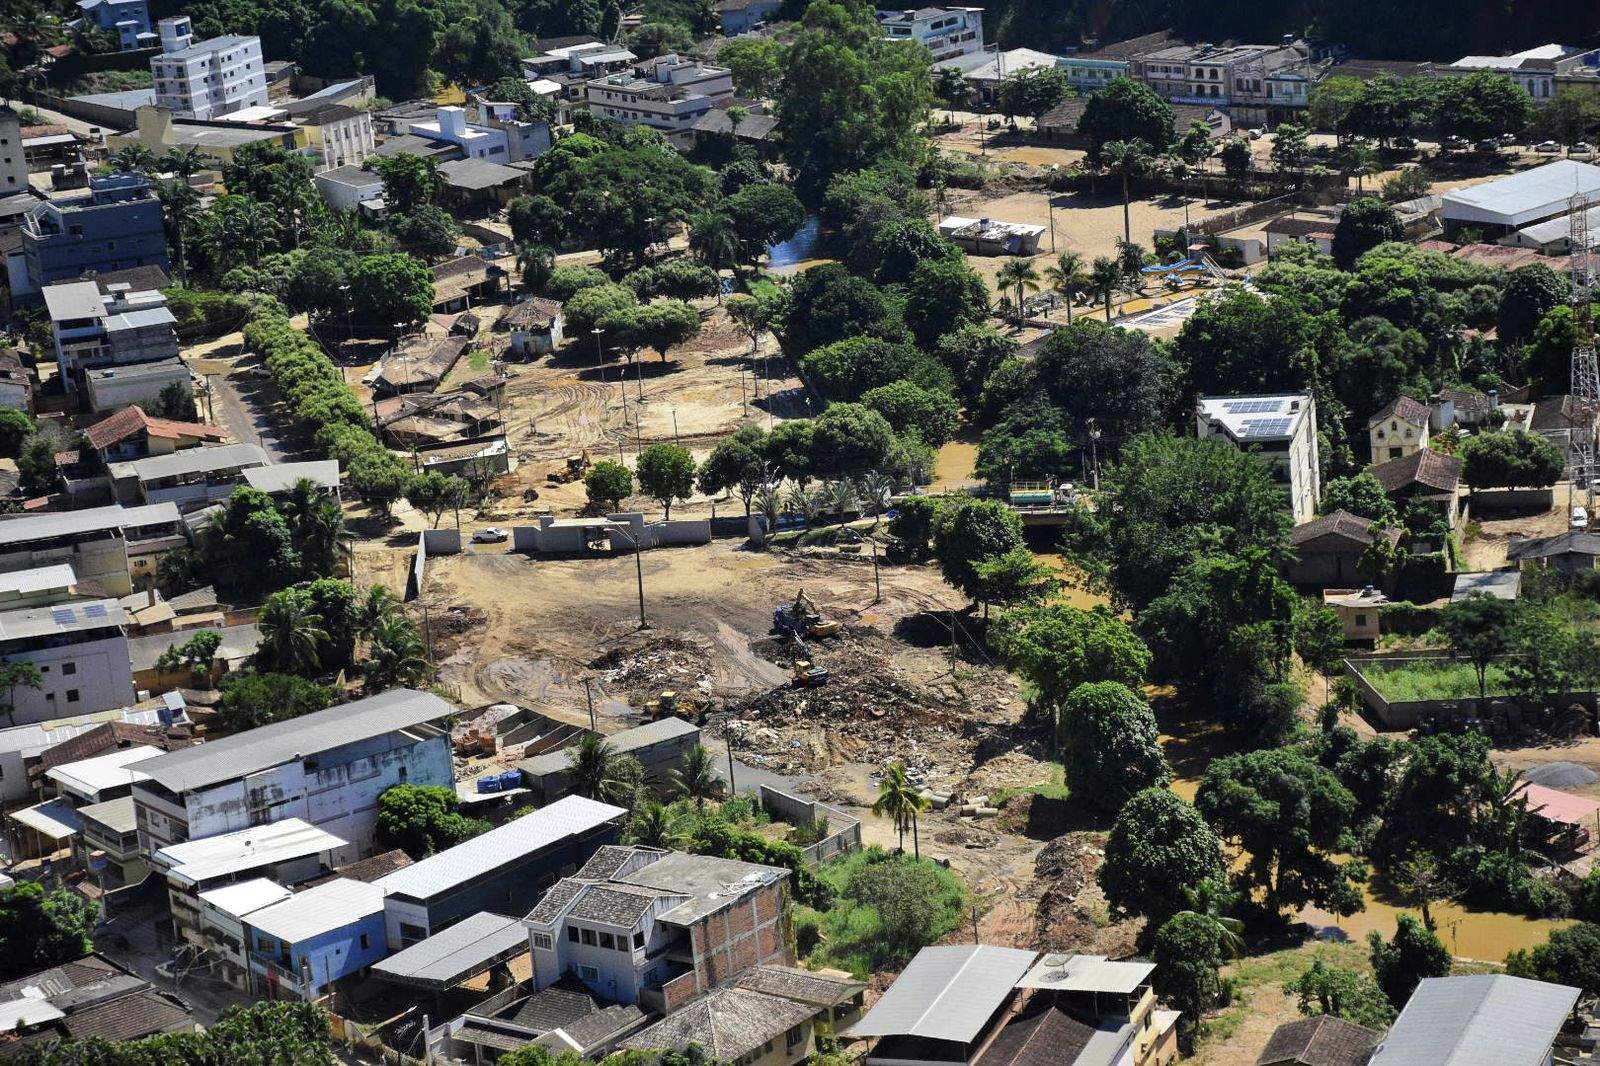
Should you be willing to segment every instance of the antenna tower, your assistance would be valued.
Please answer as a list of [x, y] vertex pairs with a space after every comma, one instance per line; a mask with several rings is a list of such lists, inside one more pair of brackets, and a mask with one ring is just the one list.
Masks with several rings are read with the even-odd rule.
[[1582, 415], [1581, 425], [1571, 431], [1569, 446], [1569, 505], [1573, 487], [1581, 483], [1588, 507], [1592, 509], [1595, 503], [1596, 443], [1594, 432], [1595, 413], [1600, 410], [1600, 370], [1597, 365], [1592, 308], [1593, 290], [1600, 277], [1600, 256], [1592, 245], [1588, 217], [1591, 205], [1588, 195], [1578, 192], [1569, 199], [1569, 235], [1573, 300], [1578, 322], [1579, 338], [1571, 357], [1571, 393], [1575, 409]]

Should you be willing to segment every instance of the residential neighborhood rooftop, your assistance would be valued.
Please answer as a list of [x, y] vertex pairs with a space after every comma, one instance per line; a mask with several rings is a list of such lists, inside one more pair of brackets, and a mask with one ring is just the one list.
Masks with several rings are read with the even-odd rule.
[[195, 885], [217, 878], [342, 849], [348, 842], [299, 818], [289, 818], [259, 826], [171, 845], [153, 852], [151, 858], [154, 865], [182, 884]]
[[1370, 1066], [1415, 1066], [1422, 1062], [1434, 1066], [1541, 1066], [1548, 1061], [1551, 1045], [1581, 993], [1577, 988], [1501, 974], [1483, 974], [1427, 978], [1422, 980], [1370, 1060]]
[[375, 885], [348, 879], [336, 879], [301, 891], [280, 902], [269, 905], [249, 914], [249, 924], [252, 930], [291, 944], [297, 944], [382, 912], [384, 908], [384, 890]]
[[853, 1038], [907, 1036], [966, 1043], [976, 1038], [1034, 963], [1037, 952], [986, 945], [951, 945], [922, 948], [864, 1018], [852, 1025], [844, 1034]]

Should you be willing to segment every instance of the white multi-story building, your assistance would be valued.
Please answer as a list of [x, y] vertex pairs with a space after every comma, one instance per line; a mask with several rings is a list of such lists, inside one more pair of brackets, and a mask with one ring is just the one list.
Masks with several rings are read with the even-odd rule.
[[75, 713], [95, 713], [131, 704], [135, 695], [123, 610], [114, 598], [81, 602], [71, 602], [0, 612], [0, 660], [30, 662], [41, 672], [39, 687], [16, 686], [9, 720], [15, 724], [39, 722]]
[[1269, 466], [1274, 479], [1285, 489], [1296, 524], [1314, 518], [1320, 498], [1320, 480], [1316, 422], [1313, 398], [1308, 393], [1267, 396], [1200, 397], [1196, 405], [1196, 427], [1200, 439], [1221, 439], [1242, 450], [1258, 454]]
[[628, 125], [645, 124], [670, 134], [683, 133], [686, 137], [693, 121], [708, 112], [719, 100], [731, 98], [734, 92], [731, 69], [707, 65], [670, 53], [636, 68], [632, 74], [616, 74], [590, 82], [584, 87], [590, 113]]
[[0, 107], [0, 197], [29, 191], [28, 172], [22, 143], [20, 118], [16, 112], [6, 107]]
[[981, 50], [984, 46], [983, 9], [966, 7], [932, 7], [906, 10], [880, 10], [877, 15], [889, 40], [915, 41], [927, 47], [936, 61]]
[[1486, 71], [1508, 76], [1531, 95], [1535, 101], [1547, 101], [1555, 98], [1557, 76], [1592, 73], [1600, 59], [1600, 49], [1580, 49], [1552, 43], [1505, 56], [1466, 56], [1445, 67], [1434, 68], [1436, 74], [1447, 76], [1463, 76]]
[[466, 157], [504, 163], [510, 161], [508, 136], [505, 130], [472, 124], [467, 120], [467, 112], [459, 106], [441, 106], [436, 109], [435, 118], [431, 121], [409, 123], [408, 132], [414, 135], [454, 144], [460, 147]]
[[175, 117], [205, 120], [224, 116], [248, 107], [265, 106], [268, 102], [268, 83], [259, 36], [228, 35], [195, 42], [189, 16], [176, 16], [160, 20], [159, 29], [163, 53], [150, 59], [157, 107], [169, 109]]

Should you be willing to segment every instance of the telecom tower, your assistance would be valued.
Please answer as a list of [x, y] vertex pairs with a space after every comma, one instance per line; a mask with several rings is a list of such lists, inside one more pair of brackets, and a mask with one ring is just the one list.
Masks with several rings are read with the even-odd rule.
[[1569, 444], [1569, 505], [1573, 487], [1581, 481], [1589, 509], [1595, 505], [1596, 453], [1593, 424], [1594, 412], [1600, 409], [1600, 369], [1597, 364], [1592, 315], [1593, 290], [1600, 277], [1600, 257], [1591, 245], [1588, 216], [1591, 206], [1588, 195], [1579, 192], [1569, 200], [1569, 233], [1573, 298], [1578, 321], [1579, 339], [1571, 355], [1571, 392], [1575, 406], [1582, 416], [1582, 425], [1572, 431]]

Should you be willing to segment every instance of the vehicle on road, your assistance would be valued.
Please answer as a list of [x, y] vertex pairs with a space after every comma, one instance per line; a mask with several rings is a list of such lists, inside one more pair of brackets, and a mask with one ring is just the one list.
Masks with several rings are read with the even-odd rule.
[[1535, 145], [1534, 149], [1537, 153], [1544, 154], [1558, 154], [1561, 150], [1561, 146], [1556, 142], [1552, 140], [1545, 140]]
[[507, 541], [510, 534], [504, 529], [496, 527], [487, 527], [474, 533], [471, 539], [475, 543], [499, 543]]
[[1586, 530], [1589, 523], [1589, 516], [1585, 507], [1581, 506], [1576, 506], [1572, 508], [1571, 515], [1570, 528], [1574, 530]]
[[1585, 141], [1579, 141], [1572, 145], [1569, 150], [1569, 154], [1584, 155], [1593, 155], [1595, 150], [1593, 145]]

